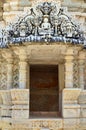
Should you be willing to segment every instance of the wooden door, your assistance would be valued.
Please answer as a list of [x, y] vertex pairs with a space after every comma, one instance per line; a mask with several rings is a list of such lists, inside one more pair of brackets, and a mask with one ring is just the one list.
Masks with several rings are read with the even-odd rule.
[[58, 78], [58, 66], [51, 65], [47, 66], [49, 65], [32, 65], [30, 68], [30, 114], [34, 115], [35, 116], [45, 116], [43, 117], [50, 116], [57, 116], [57, 114], [59, 110], [59, 95]]

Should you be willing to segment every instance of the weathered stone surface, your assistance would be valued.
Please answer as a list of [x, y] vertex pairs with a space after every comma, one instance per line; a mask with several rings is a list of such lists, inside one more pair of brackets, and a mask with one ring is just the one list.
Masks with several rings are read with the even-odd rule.
[[[0, 65], [0, 89], [7, 89], [16, 88], [18, 89], [7, 90], [0, 91], [0, 129], [5, 130], [86, 130], [86, 98], [85, 81], [86, 74], [84, 72], [86, 68], [84, 64], [85, 62], [86, 56], [85, 52], [81, 46], [78, 47], [61, 43], [57, 44], [58, 43], [51, 43], [50, 45], [46, 45], [50, 43], [36, 43], [34, 46], [34, 43], [24, 43], [23, 46], [11, 47], [13, 64], [8, 63], [8, 56], [5, 57], [5, 59], [1, 60]], [[41, 64], [48, 65], [46, 64], [53, 65], [57, 65], [58, 63], [59, 73], [59, 91], [60, 98], [59, 102], [60, 106], [60, 111], [62, 108], [62, 116], [57, 119], [54, 118], [50, 119], [44, 119], [46, 118], [38, 119], [30, 119], [29, 115], [30, 109], [29, 110], [30, 101], [30, 97], [29, 90], [25, 90], [26, 88], [30, 89], [30, 65], [32, 64]], [[35, 6], [40, 0], [6, 0], [1, 0], [0, 3], [0, 20], [4, 19], [5, 20], [0, 22], [1, 28], [3, 28], [11, 22], [14, 21], [15, 17], [19, 17], [16, 15], [22, 16], [25, 12], [25, 14], [28, 12], [30, 5], [31, 7], [30, 3]], [[85, 30], [85, 34], [86, 32], [86, 5], [84, 0], [63, 0], [59, 1], [55, 0], [55, 2], [58, 2], [58, 6], [59, 8], [61, 4], [65, 7], [67, 6], [69, 11], [71, 11], [70, 13], [72, 17], [72, 18], [76, 18], [75, 22], [76, 22], [80, 21], [82, 30]], [[75, 61], [77, 65], [78, 76], [77, 74], [79, 80], [78, 83], [78, 88], [80, 88], [81, 89], [74, 88], [74, 82], [75, 82], [74, 78], [76, 73], [76, 69], [74, 72], [74, 65]], [[0, 59], [2, 59], [1, 55], [1, 49], [0, 52]], [[13, 77], [13, 82], [11, 82], [12, 80], [12, 75]], [[6, 52], [10, 50], [8, 49], [7, 48]], [[65, 11], [67, 11], [67, 8], [65, 8]], [[7, 77], [6, 79], [7, 75], [9, 75], [8, 78]], [[61, 94], [62, 92], [63, 90], [63, 95]], [[50, 1], [52, 0], [48, 0], [46, 1]], [[27, 71], [27, 67], [29, 68]], [[17, 53], [14, 52], [17, 51]], [[63, 88], [66, 87], [66, 89]], [[23, 48], [21, 49], [18, 48]], [[1, 66], [2, 63], [2, 68]]]
[[29, 105], [15, 105], [13, 106], [12, 107], [12, 118], [15, 119], [28, 119], [29, 117]]
[[73, 117], [77, 118], [80, 118], [80, 105], [76, 104], [78, 105], [73, 104], [69, 105], [71, 104], [67, 105], [64, 105], [63, 112], [63, 117], [68, 118], [75, 118]]
[[77, 104], [78, 103], [78, 99], [81, 91], [81, 89], [75, 88], [65, 88], [63, 91], [63, 103], [66, 104]]
[[73, 89], [67, 89], [67, 88], [63, 90], [63, 117], [66, 118], [80, 118], [80, 105], [79, 105], [77, 100], [78, 100], [81, 90], [82, 89], [77, 89], [71, 88]]
[[75, 118], [77, 119], [71, 119], [67, 118], [69, 119], [64, 119], [64, 129], [68, 129], [72, 130], [73, 129], [77, 130], [79, 128], [80, 124], [80, 119]]
[[27, 89], [12, 89], [11, 92], [12, 100], [12, 104], [17, 105], [24, 105], [22, 104], [27, 105], [29, 104], [29, 90]]

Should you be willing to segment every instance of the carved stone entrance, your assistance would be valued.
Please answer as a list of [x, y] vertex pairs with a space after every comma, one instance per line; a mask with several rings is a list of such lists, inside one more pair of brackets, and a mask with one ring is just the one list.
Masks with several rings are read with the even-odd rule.
[[30, 70], [30, 115], [33, 116], [39, 117], [40, 116], [45, 117], [49, 116], [47, 117], [56, 117], [58, 116], [59, 108], [59, 93], [58, 76], [58, 66], [56, 65], [31, 65]]

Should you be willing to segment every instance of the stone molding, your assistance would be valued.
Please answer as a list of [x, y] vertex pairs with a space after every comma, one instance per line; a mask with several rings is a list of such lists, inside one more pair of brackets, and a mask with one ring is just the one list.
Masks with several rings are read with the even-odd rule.
[[73, 89], [69, 88], [70, 89], [66, 88], [63, 90], [63, 97], [62, 95], [63, 99], [63, 103], [62, 101], [63, 108], [62, 106], [63, 110], [63, 117], [66, 118], [79, 118], [80, 116], [80, 104], [78, 103], [78, 99], [81, 92], [81, 89], [77, 89], [71, 88]]

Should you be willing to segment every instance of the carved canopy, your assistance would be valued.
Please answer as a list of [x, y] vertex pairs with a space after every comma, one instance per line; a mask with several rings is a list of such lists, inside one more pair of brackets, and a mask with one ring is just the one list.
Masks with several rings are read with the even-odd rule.
[[34, 8], [30, 8], [30, 12], [24, 16], [19, 18], [17, 22], [15, 24], [11, 23], [7, 29], [1, 30], [0, 39], [0, 48], [9, 46], [9, 42], [11, 44], [19, 44], [25, 42], [53, 42], [62, 42], [67, 43], [65, 42], [76, 44], [84, 44], [85, 37], [84, 39], [83, 34], [83, 33], [84, 32], [80, 31], [80, 27], [74, 23], [73, 22], [71, 18], [67, 15], [62, 7], [58, 9], [57, 5], [55, 3], [43, 2], [36, 6], [36, 8], [34, 12]]

